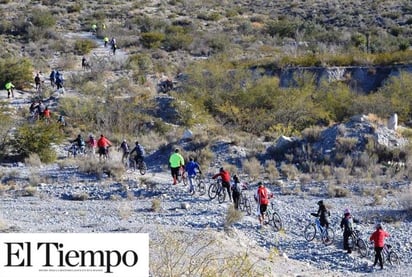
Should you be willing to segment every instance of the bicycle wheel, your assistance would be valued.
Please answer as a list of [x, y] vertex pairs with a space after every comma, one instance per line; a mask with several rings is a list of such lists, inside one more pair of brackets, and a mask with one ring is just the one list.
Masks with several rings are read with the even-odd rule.
[[322, 235], [322, 242], [326, 245], [331, 245], [333, 243], [335, 234], [333, 229], [332, 229], [329, 227], [328, 226]]
[[315, 238], [316, 234], [316, 225], [312, 223], [309, 223], [305, 228], [304, 232], [304, 236], [307, 241], [311, 241]]
[[274, 230], [275, 231], [279, 231], [282, 227], [282, 223], [280, 215], [276, 212], [273, 212], [270, 219], [269, 220], [270, 224], [273, 226]]
[[200, 196], [201, 194], [201, 196], [204, 195], [206, 192], [206, 186], [203, 180], [198, 180], [197, 189], [197, 190]]
[[210, 184], [208, 191], [208, 195], [211, 200], [213, 200], [217, 195], [218, 187], [216, 183], [211, 183], [213, 184]]
[[364, 240], [362, 239], [358, 239], [356, 245], [359, 249], [359, 254], [360, 252], [361, 257], [367, 257], [368, 255], [368, 247]]
[[147, 167], [145, 162], [143, 161], [142, 160], [139, 164], [139, 171], [141, 175], [145, 175], [147, 171]]
[[129, 168], [134, 171], [136, 170], [136, 161], [132, 158], [133, 159], [129, 159]]
[[394, 265], [399, 265], [400, 263], [400, 259], [397, 253], [393, 251], [390, 251], [388, 255], [388, 260], [391, 265], [396, 266]]
[[219, 193], [218, 194], [218, 201], [220, 204], [224, 202], [226, 197], [226, 193], [224, 188], [221, 188]]

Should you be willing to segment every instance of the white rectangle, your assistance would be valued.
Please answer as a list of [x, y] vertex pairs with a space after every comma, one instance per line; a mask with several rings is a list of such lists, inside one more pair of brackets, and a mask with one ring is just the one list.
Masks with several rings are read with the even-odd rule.
[[0, 277], [7, 277], [23, 276], [38, 277], [133, 277], [145, 277], [149, 276], [149, 234], [125, 233], [37, 233], [32, 234], [26, 233], [0, 233]]

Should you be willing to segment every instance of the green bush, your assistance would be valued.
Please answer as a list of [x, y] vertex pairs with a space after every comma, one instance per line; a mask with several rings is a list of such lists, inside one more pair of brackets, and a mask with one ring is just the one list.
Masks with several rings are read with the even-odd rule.
[[145, 48], [158, 48], [165, 39], [165, 35], [163, 33], [157, 32], [150, 32], [146, 33], [142, 33], [141, 36], [141, 42]]
[[36, 8], [37, 9], [33, 9], [30, 16], [30, 20], [33, 25], [37, 27], [46, 28], [53, 27], [57, 21], [49, 10]]
[[34, 71], [32, 63], [30, 59], [26, 58], [16, 58], [12, 58], [0, 59], [0, 85], [3, 89], [6, 82], [10, 81], [14, 84], [17, 89], [22, 89], [27, 86], [27, 84], [32, 82], [33, 77], [32, 72]]
[[59, 124], [48, 124], [42, 121], [39, 121], [34, 124], [24, 124], [19, 127], [16, 132], [15, 137], [12, 141], [11, 144], [16, 153], [21, 155], [26, 158], [35, 153], [39, 156], [42, 162], [46, 163], [53, 162], [56, 158], [56, 154], [52, 147], [51, 148], [52, 144], [58, 144], [62, 142], [63, 136], [59, 129]]
[[86, 39], [82, 39], [80, 40], [76, 40], [74, 47], [75, 53], [78, 55], [85, 55], [91, 52], [92, 49], [97, 47], [96, 43], [94, 41]]

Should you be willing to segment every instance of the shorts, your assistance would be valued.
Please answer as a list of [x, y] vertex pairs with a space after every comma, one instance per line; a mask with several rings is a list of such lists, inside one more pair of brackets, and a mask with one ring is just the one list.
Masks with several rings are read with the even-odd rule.
[[260, 212], [262, 216], [266, 211], [267, 209], [267, 207], [269, 205], [265, 204], [260, 204]]
[[171, 168], [171, 175], [174, 176], [178, 176], [179, 174], [180, 167], [174, 167], [176, 168]]
[[101, 155], [105, 155], [107, 152], [107, 151], [105, 147], [99, 147], [98, 153]]

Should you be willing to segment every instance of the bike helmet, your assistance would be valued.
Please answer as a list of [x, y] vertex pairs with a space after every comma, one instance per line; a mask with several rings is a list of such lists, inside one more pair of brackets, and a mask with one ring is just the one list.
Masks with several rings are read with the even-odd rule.
[[376, 223], [375, 228], [378, 229], [383, 229], [382, 224], [383, 223]]
[[324, 204], [323, 201], [324, 200], [321, 200], [316, 203], [320, 206]]
[[135, 145], [139, 145], [139, 142], [137, 141], [136, 140]]
[[125, 138], [123, 141], [123, 143], [126, 143], [127, 142]]
[[219, 171], [222, 172], [224, 171], [224, 168], [222, 166]]
[[350, 214], [350, 211], [347, 207], [344, 211], [344, 215]]

